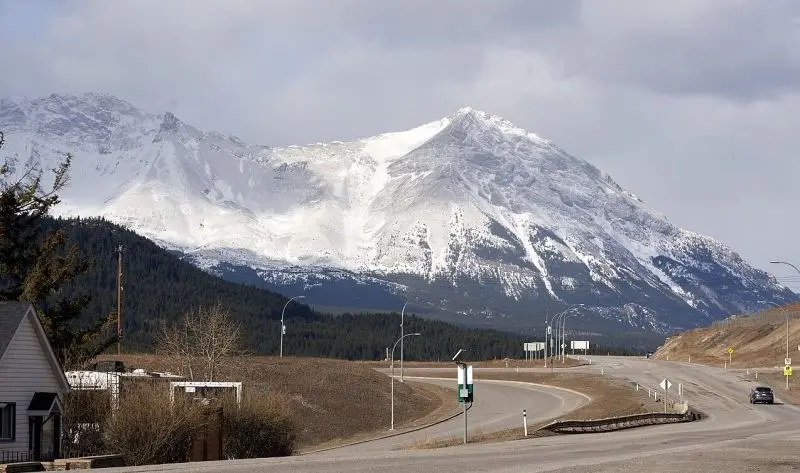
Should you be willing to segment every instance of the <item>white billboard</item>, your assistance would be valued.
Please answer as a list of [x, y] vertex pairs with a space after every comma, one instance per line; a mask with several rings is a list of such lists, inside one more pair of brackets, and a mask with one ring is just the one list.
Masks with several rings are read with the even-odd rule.
[[522, 345], [524, 345], [523, 350], [526, 351], [539, 351], [544, 350], [545, 346], [545, 342], [527, 342]]
[[589, 341], [571, 341], [571, 349], [574, 350], [588, 350], [589, 348]]

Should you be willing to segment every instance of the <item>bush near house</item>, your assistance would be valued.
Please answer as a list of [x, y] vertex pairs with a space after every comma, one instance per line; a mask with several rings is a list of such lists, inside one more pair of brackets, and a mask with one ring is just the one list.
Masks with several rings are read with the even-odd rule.
[[291, 455], [295, 452], [296, 436], [296, 428], [287, 409], [289, 404], [288, 399], [276, 393], [268, 395], [266, 391], [245, 393], [239, 407], [232, 402], [226, 402], [223, 411], [224, 451], [226, 458], [233, 459], [270, 457]]
[[194, 438], [202, 432], [205, 426], [201, 410], [202, 406], [183, 397], [176, 396], [172, 405], [165, 386], [142, 384], [121, 395], [119, 408], [107, 419], [105, 425], [104, 446], [109, 453], [124, 454], [127, 464], [134, 465], [181, 462], [188, 461], [190, 449]]
[[[112, 411], [108, 391], [88, 391], [74, 390], [66, 396], [63, 423], [65, 434], [65, 454], [70, 457], [105, 454], [123, 454], [127, 465], [139, 465], [184, 462], [189, 461], [194, 440], [204, 432], [212, 418], [203, 414], [207, 407], [184, 396], [176, 396], [171, 400], [165, 384], [142, 382], [120, 392], [119, 409]], [[224, 437], [223, 454], [226, 459], [292, 455], [295, 449], [294, 427], [289, 419], [286, 402], [278, 395], [255, 392], [244, 395], [240, 409], [232, 399], [221, 400]]]

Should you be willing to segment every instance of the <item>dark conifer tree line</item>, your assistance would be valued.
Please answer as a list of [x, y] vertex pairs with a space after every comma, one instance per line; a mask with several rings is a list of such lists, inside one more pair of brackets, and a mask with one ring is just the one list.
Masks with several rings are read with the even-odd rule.
[[[116, 307], [117, 248], [123, 246], [123, 347], [128, 351], [146, 351], [150, 349], [161, 324], [175, 322], [186, 310], [221, 303], [243, 326], [244, 344], [253, 354], [276, 354], [279, 344], [280, 316], [287, 299], [282, 295], [250, 286], [229, 282], [209, 274], [129, 230], [99, 218], [79, 219], [62, 219], [48, 218], [43, 224], [45, 231], [62, 231], [67, 241], [79, 248], [79, 253], [89, 261], [89, 269], [64, 288], [64, 295], [88, 293], [92, 296], [85, 309], [87, 323], [94, 314], [103, 314]], [[353, 314], [331, 315], [319, 313], [302, 304], [292, 303], [287, 307], [285, 315], [287, 330], [284, 340], [284, 354], [351, 359], [382, 359], [399, 335], [400, 314]], [[406, 339], [406, 359], [445, 359], [460, 348], [468, 348], [473, 357], [480, 359], [520, 355], [522, 337], [491, 330], [464, 328], [407, 314], [405, 320], [405, 332], [421, 332], [425, 336]]]
[[[68, 241], [75, 244], [90, 262], [90, 269], [65, 290], [91, 294], [91, 300], [87, 306], [87, 318], [113, 310], [116, 304], [117, 247], [123, 245], [123, 316], [124, 328], [123, 347], [128, 351], [149, 351], [162, 322], [173, 323], [187, 310], [220, 303], [243, 325], [243, 343], [252, 354], [277, 355], [279, 345], [280, 315], [287, 298], [279, 294], [247, 285], [229, 282], [207, 273], [132, 231], [98, 218], [84, 219], [48, 219], [45, 223], [48, 230], [61, 229]], [[295, 301], [287, 307], [285, 315], [287, 330], [284, 340], [284, 354], [370, 360], [382, 359], [399, 336], [400, 314], [370, 313], [332, 315], [317, 312]], [[488, 329], [471, 329], [407, 314], [405, 318], [405, 333], [420, 332], [423, 336], [405, 338], [405, 359], [426, 360], [448, 360], [460, 348], [467, 348], [470, 359], [523, 358], [522, 343], [532, 338]], [[628, 350], [592, 346], [594, 353], [629, 354]]]

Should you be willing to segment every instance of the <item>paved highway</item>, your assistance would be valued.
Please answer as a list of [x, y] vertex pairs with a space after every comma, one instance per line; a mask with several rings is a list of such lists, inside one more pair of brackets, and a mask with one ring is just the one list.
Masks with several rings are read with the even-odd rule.
[[[567, 435], [490, 444], [476, 444], [429, 450], [392, 449], [408, 440], [397, 437], [383, 448], [349, 448], [287, 458], [201, 463], [138, 468], [110, 469], [105, 471], [209, 471], [232, 472], [246, 471], [265, 472], [391, 472], [428, 471], [461, 473], [465, 471], [520, 472], [551, 471], [562, 472], [667, 472], [691, 469], [692, 473], [767, 471], [773, 472], [794, 471], [799, 467], [796, 452], [800, 444], [800, 408], [779, 404], [750, 406], [747, 396], [751, 383], [723, 369], [685, 363], [620, 357], [595, 357], [593, 365], [569, 369], [579, 371], [588, 371], [621, 377], [654, 387], [666, 376], [675, 386], [681, 382], [690, 403], [707, 414], [709, 418], [699, 422], [646, 427], [611, 433]], [[413, 376], [413, 369], [407, 369], [408, 374]], [[475, 377], [481, 376], [476, 368]]]
[[[522, 428], [522, 410], [526, 408], [529, 425], [544, 420], [565, 414], [587, 403], [590, 399], [583, 394], [550, 387], [509, 381], [481, 380], [474, 381], [474, 402], [468, 412], [468, 432], [491, 432], [514, 427]], [[460, 415], [445, 422], [424, 429], [373, 441], [365, 442], [331, 451], [337, 457], [361, 454], [367, 451], [386, 450], [411, 447], [422, 442], [437, 439], [463, 439], [463, 416]], [[455, 378], [451, 379], [432, 380], [431, 384], [454, 387]], [[417, 378], [405, 375], [405, 379], [420, 380], [431, 378]]]

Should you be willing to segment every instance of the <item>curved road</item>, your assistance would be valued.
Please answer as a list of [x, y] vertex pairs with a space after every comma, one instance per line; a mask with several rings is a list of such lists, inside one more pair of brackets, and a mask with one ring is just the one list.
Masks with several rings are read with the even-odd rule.
[[[106, 471], [233, 471], [328, 472], [389, 472], [430, 471], [460, 473], [464, 471], [523, 472], [541, 471], [574, 472], [627, 472], [631, 471], [668, 472], [689, 469], [694, 473], [729, 471], [797, 471], [799, 465], [796, 452], [800, 444], [800, 409], [790, 405], [766, 405], [749, 405], [747, 397], [751, 383], [723, 369], [685, 363], [622, 357], [593, 357], [593, 365], [568, 370], [589, 371], [628, 379], [646, 386], [656, 386], [665, 376], [674, 384], [673, 393], [681, 382], [690, 404], [709, 415], [708, 419], [698, 422], [647, 427], [611, 433], [566, 435], [489, 444], [475, 444], [428, 450], [351, 448], [286, 458], [155, 466], [138, 469], [110, 469]], [[476, 369], [475, 375], [478, 379], [482, 370]]]
[[[544, 420], [565, 414], [591, 401], [584, 395], [566, 390], [528, 383], [475, 379], [474, 384], [474, 402], [468, 411], [468, 435], [482, 432], [486, 433], [514, 427], [522, 428], [522, 410], [526, 408], [529, 425]], [[416, 444], [432, 440], [454, 438], [458, 440], [463, 439], [463, 416], [459, 415], [449, 420], [431, 427], [386, 438], [364, 442], [354, 445], [330, 450], [330, 455], [340, 457], [372, 451], [381, 451], [412, 447]], [[454, 387], [455, 379], [405, 376], [407, 380], [425, 381], [437, 385]]]

